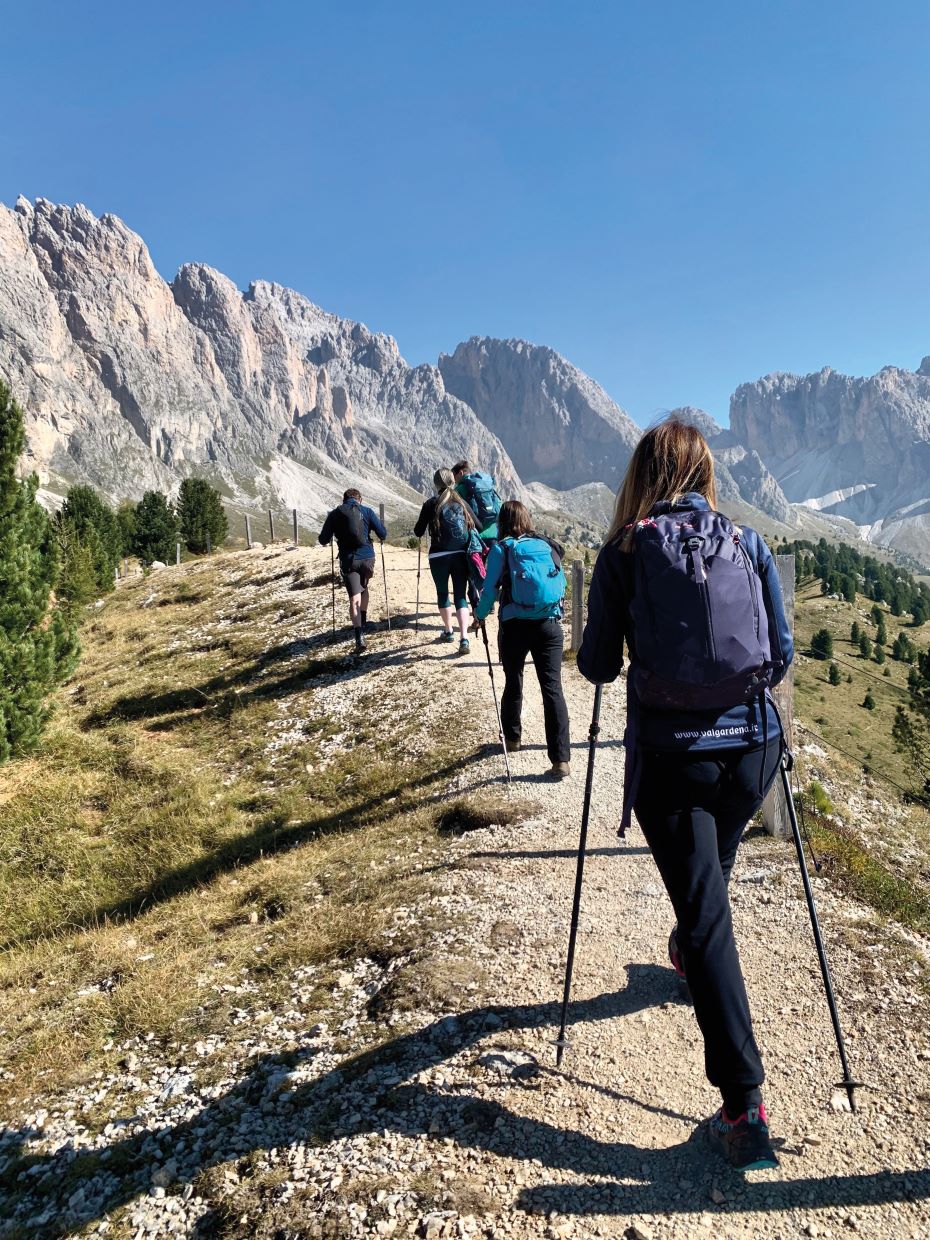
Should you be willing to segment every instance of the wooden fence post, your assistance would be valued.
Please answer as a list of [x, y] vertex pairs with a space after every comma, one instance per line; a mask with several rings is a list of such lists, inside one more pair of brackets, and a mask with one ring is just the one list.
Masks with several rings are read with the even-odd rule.
[[250, 516], [246, 515], [245, 518], [246, 534], [247, 548], [251, 549], [253, 544], [251, 528], [251, 520]]
[[275, 539], [273, 511], [269, 510], [268, 514], [269, 522], [270, 542], [274, 543]]
[[[772, 787], [763, 805], [763, 825], [768, 833], [778, 838], [789, 838], [792, 833], [790, 821], [784, 800], [782, 783], [779, 777]], [[795, 555], [775, 555], [775, 561], [786, 615], [790, 629], [794, 633], [795, 593]], [[773, 692], [785, 731], [788, 747], [793, 748], [794, 669], [792, 664], [785, 677]]]
[[584, 563], [580, 560], [574, 560], [571, 565], [572, 581], [572, 596], [571, 651], [577, 654], [582, 642], [582, 637], [584, 625]]
[[296, 548], [299, 544], [298, 510], [295, 507], [293, 510], [293, 540]]
[[176, 546], [176, 566], [181, 565], [181, 543], [177, 541]]

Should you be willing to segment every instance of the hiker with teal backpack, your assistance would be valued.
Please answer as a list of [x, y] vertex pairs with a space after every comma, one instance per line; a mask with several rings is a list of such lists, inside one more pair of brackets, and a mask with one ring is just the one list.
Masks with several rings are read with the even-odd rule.
[[588, 602], [588, 619], [578, 657], [579, 672], [598, 686], [615, 681], [623, 666], [623, 644], [628, 650], [626, 761], [621, 836], [635, 811], [678, 918], [669, 940], [669, 961], [687, 983], [704, 1041], [706, 1075], [722, 1096], [722, 1107], [697, 1129], [737, 1170], [777, 1167], [760, 1089], [764, 1076], [733, 930], [727, 887], [740, 839], [779, 771], [784, 745], [779, 717], [769, 690], [783, 678], [794, 653], [773, 558], [760, 535], [717, 512], [713, 456], [698, 429], [671, 418], [646, 432], [635, 449], [617, 499], [613, 523], [596, 562]]
[[[462, 498], [472, 511], [481, 543], [480, 552], [482, 564], [474, 556], [471, 570], [468, 595], [473, 611], [476, 610], [484, 579], [484, 564], [491, 548], [498, 539], [498, 519], [501, 503], [493, 476], [473, 469], [467, 460], [461, 460], [452, 467], [456, 493]], [[478, 622], [476, 617], [470, 631], [478, 631]]]
[[466, 502], [473, 514], [479, 536], [488, 549], [498, 540], [498, 517], [502, 502], [496, 490], [496, 484], [492, 475], [473, 469], [467, 460], [461, 460], [452, 467], [456, 493]]
[[454, 608], [459, 635], [458, 654], [469, 654], [467, 631], [469, 614], [468, 593], [470, 568], [469, 553], [479, 546], [475, 519], [470, 508], [455, 491], [452, 472], [448, 469], [438, 469], [434, 476], [435, 493], [423, 503], [413, 534], [419, 539], [429, 530], [430, 540], [428, 562], [437, 592], [437, 605], [443, 621], [443, 632], [439, 641], [453, 644], [455, 640], [452, 617]]
[[564, 550], [557, 544], [535, 533], [529, 511], [520, 501], [510, 500], [501, 505], [498, 515], [499, 541], [491, 548], [486, 567], [486, 577], [475, 617], [482, 624], [499, 598], [500, 604], [499, 651], [506, 681], [501, 700], [501, 719], [507, 752], [521, 750], [521, 717], [524, 667], [528, 654], [532, 657], [542, 695], [547, 749], [551, 765], [550, 778], [561, 779], [570, 775], [570, 740], [569, 719], [561, 682], [563, 642], [562, 617], [566, 581], [561, 565]]

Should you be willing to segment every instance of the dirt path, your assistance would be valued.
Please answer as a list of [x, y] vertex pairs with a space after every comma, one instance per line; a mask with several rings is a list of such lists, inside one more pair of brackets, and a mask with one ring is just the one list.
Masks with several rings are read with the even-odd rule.
[[[480, 798], [495, 795], [538, 803], [538, 812], [522, 826], [482, 830], [461, 841], [460, 897], [469, 904], [468, 942], [505, 1031], [446, 1059], [442, 1089], [459, 1107], [483, 1052], [497, 1041], [536, 1057], [541, 1071], [525, 1082], [505, 1077], [480, 1095], [492, 1108], [490, 1131], [454, 1140], [451, 1157], [484, 1187], [514, 1235], [538, 1235], [542, 1223], [525, 1212], [556, 1212], [555, 1234], [617, 1234], [634, 1222], [643, 1233], [672, 1237], [829, 1235], [930, 1236], [928, 1039], [925, 996], [910, 989], [888, 959], [884, 934], [871, 935], [871, 913], [815, 883], [854, 1068], [873, 1088], [860, 1094], [860, 1114], [835, 1109], [833, 1085], [840, 1071], [794, 855], [789, 847], [758, 835], [743, 845], [732, 885], [736, 931], [768, 1077], [766, 1092], [774, 1136], [782, 1140], [780, 1171], [737, 1176], [689, 1139], [696, 1123], [719, 1104], [704, 1077], [702, 1040], [664, 952], [672, 911], [638, 827], [622, 842], [615, 835], [622, 790], [624, 685], [605, 690], [572, 1009], [572, 1043], [559, 1073], [554, 1070], [553, 1030], [561, 989], [593, 690], [568, 663], [564, 682], [572, 722], [573, 778], [558, 785], [547, 781], [541, 701], [531, 669], [525, 679], [524, 750], [511, 757], [513, 787], [506, 789], [499, 750], [466, 769], [453, 790]], [[497, 731], [482, 648], [467, 659], [471, 696], [486, 702], [484, 726], [490, 739]], [[847, 946], [867, 939], [864, 955]]]
[[[313, 970], [294, 971], [292, 1011], [252, 1011], [245, 993], [236, 1024], [249, 1033], [220, 1079], [200, 1084], [198, 1058], [218, 1049], [220, 1038], [179, 1064], [177, 1042], [140, 1049], [123, 1071], [135, 1093], [135, 1116], [91, 1133], [80, 1119], [96, 1086], [81, 1086], [22, 1118], [40, 1187], [60, 1173], [66, 1224], [56, 1229], [55, 1210], [27, 1197], [0, 1235], [220, 1236], [222, 1240], [369, 1237], [757, 1237], [833, 1236], [930, 1237], [930, 1086], [926, 1000], [910, 979], [908, 953], [929, 947], [818, 882], [818, 896], [854, 1068], [871, 1085], [856, 1116], [830, 1106], [838, 1067], [793, 851], [758, 835], [742, 848], [733, 883], [734, 919], [767, 1075], [766, 1098], [783, 1162], [779, 1172], [737, 1175], [688, 1137], [718, 1101], [704, 1080], [701, 1039], [664, 954], [671, 909], [638, 829], [623, 843], [615, 835], [622, 788], [623, 686], [605, 693], [568, 1051], [561, 1072], [553, 1065], [593, 689], [566, 663], [565, 680], [573, 731], [573, 778], [558, 785], [547, 782], [541, 704], [532, 670], [526, 676], [523, 752], [512, 757], [513, 784], [505, 781], [483, 648], [477, 640], [464, 659], [434, 641], [440, 631], [424, 559], [419, 634], [413, 630], [417, 554], [389, 548], [387, 560], [394, 630], [373, 632], [365, 677], [376, 690], [384, 729], [414, 676], [431, 687], [418, 746], [437, 738], [463, 756], [445, 800], [489, 808], [502, 822], [454, 838], [425, 860], [410, 857], [411, 872], [428, 870], [435, 886], [426, 906], [396, 911], [423, 924], [423, 954], [405, 961], [360, 960], [347, 966], [321, 998]], [[336, 680], [321, 692], [351, 734], [351, 696]], [[303, 548], [293, 558], [324, 583], [329, 553]], [[317, 584], [308, 611], [328, 629], [329, 584]], [[372, 620], [384, 613], [380, 564], [371, 603]], [[80, 1154], [104, 1151], [81, 1179]], [[139, 1192], [140, 1167], [152, 1186]]]

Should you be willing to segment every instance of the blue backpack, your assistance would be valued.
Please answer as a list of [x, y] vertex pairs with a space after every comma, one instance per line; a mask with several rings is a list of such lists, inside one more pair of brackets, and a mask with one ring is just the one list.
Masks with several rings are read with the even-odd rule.
[[504, 548], [510, 584], [508, 601], [524, 612], [527, 619], [540, 619], [550, 616], [555, 605], [560, 603], [565, 594], [566, 582], [561, 565], [556, 563], [551, 545], [542, 538], [525, 537], [518, 540], [504, 539], [500, 545]]
[[679, 509], [660, 511], [658, 505], [651, 515], [637, 523], [633, 536], [634, 591], [630, 606], [636, 658], [629, 675], [641, 704], [654, 709], [695, 711], [727, 708], [753, 699], [771, 685], [774, 669], [766, 612], [756, 567], [741, 540], [741, 531], [724, 516], [713, 511]]
[[496, 521], [501, 507], [501, 499], [497, 493], [493, 477], [486, 473], [478, 471], [465, 476], [463, 480], [466, 498], [475, 513], [479, 525], [479, 529], [483, 530]]
[[469, 528], [465, 510], [456, 499], [443, 505], [436, 515], [436, 524], [439, 536], [438, 540], [439, 544], [438, 549], [443, 551], [466, 550], [469, 544]]

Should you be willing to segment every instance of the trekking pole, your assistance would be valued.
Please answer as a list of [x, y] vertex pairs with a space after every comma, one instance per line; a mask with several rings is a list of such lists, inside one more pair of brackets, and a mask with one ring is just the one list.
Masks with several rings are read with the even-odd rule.
[[594, 765], [597, 742], [603, 685], [597, 683], [589, 732], [589, 743], [587, 769], [576, 870], [573, 905], [567, 956], [559, 1037], [556, 1042], [556, 1067], [561, 1066], [564, 1050], [569, 1043], [566, 1037], [566, 1028], [579, 918], [587, 835], [593, 784]]
[[818, 956], [830, 1014], [843, 1072], [843, 1080], [837, 1084], [846, 1090], [851, 1110], [856, 1111], [854, 1090], [862, 1084], [853, 1079], [851, 1075], [829, 968], [825, 951], [797, 818], [788, 775], [794, 764], [793, 756], [790, 751], [785, 753], [781, 765], [781, 774], [787, 809], [790, 819]]
[[391, 631], [391, 620], [389, 607], [384, 550], [384, 543], [381, 539], [381, 555], [383, 579], [385, 599], [385, 605], [388, 631]]
[[334, 546], [331, 542], [331, 577], [332, 599], [332, 631], [334, 635], [336, 631], [336, 586]]
[[418, 546], [417, 570], [416, 577], [416, 601], [415, 624], [415, 632], [418, 633], [419, 627], [419, 606], [420, 588], [421, 566], [422, 539], [418, 539]]
[[489, 644], [485, 623], [482, 619], [479, 623], [485, 647], [494, 701], [500, 739], [507, 776], [508, 785], [511, 781], [511, 774], [505, 739], [503, 731], [502, 722], [498, 701]]

